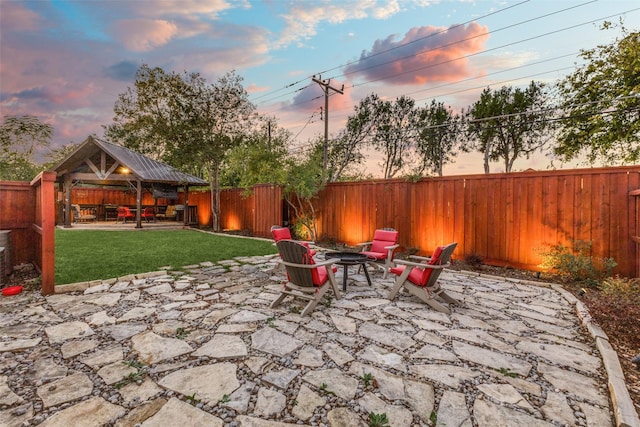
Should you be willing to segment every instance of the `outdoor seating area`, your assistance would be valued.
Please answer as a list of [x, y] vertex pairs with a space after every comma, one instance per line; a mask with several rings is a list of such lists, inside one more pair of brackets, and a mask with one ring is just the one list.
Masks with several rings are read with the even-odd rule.
[[342, 266], [343, 292], [347, 292], [349, 267], [357, 267], [358, 274], [363, 269], [368, 285], [373, 286], [366, 264], [370, 263], [381, 268], [383, 272], [382, 279], [387, 279], [388, 273], [393, 273], [396, 277], [394, 285], [386, 297], [392, 301], [401, 290], [405, 289], [437, 311], [448, 314], [452, 311], [435, 298], [439, 298], [450, 305], [460, 304], [457, 300], [449, 295], [439, 284], [438, 279], [442, 270], [450, 266], [450, 262], [457, 243], [437, 247], [431, 257], [409, 256], [409, 260], [394, 260], [394, 254], [398, 247], [398, 232], [393, 229], [380, 229], [375, 231], [373, 241], [359, 244], [360, 248], [366, 249], [359, 252], [325, 252], [325, 261], [319, 262], [314, 259], [317, 252], [309, 247], [313, 242], [296, 241], [292, 239], [291, 231], [285, 227], [273, 225], [271, 232], [279, 252], [281, 263], [286, 267], [287, 279], [281, 294], [272, 304], [272, 308], [278, 307], [288, 295], [310, 301], [303, 310], [302, 315], [310, 314], [327, 290], [332, 289], [335, 298], [340, 298], [334, 275], [338, 271], [334, 265]]
[[0, 425], [46, 424], [51, 425], [195, 425], [224, 425], [325, 425], [333, 427], [369, 424], [371, 414], [384, 415], [391, 426], [427, 425], [436, 417], [439, 425], [615, 425], [606, 379], [593, 340], [585, 340], [584, 329], [570, 296], [559, 287], [540, 286], [440, 269], [439, 282], [458, 301], [449, 314], [432, 310], [412, 294], [400, 292], [393, 299], [386, 298], [395, 281], [372, 269], [372, 285], [352, 266], [348, 291], [339, 295], [334, 282], [341, 280], [342, 268], [332, 275], [331, 259], [313, 265], [304, 246], [288, 240], [277, 243], [283, 256], [307, 257], [306, 271], [326, 267], [325, 295], [312, 299], [315, 308], [309, 311], [295, 298], [274, 307], [273, 301], [282, 297], [282, 285], [298, 273], [274, 270], [280, 256], [259, 256], [185, 266], [178, 272], [157, 272], [88, 283], [59, 286], [56, 294], [45, 297], [32, 290], [0, 301], [5, 320], [0, 328], [3, 364], [22, 368], [3, 370], [4, 407], [0, 409]]

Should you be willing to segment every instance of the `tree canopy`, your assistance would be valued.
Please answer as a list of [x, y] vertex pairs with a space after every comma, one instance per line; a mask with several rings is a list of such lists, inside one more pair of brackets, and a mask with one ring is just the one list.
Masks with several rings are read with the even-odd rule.
[[[564, 118], [554, 153], [566, 162], [584, 154], [590, 164], [600, 161], [606, 164], [628, 164], [637, 163], [640, 157], [640, 32], [628, 32], [623, 28], [624, 37], [608, 45], [601, 45], [593, 49], [581, 51], [581, 56], [585, 62], [572, 73], [558, 83], [557, 87], [561, 98], [561, 107]], [[609, 28], [610, 24], [606, 24], [604, 28]]]
[[549, 121], [552, 112], [546, 107], [547, 97], [543, 89], [545, 84], [533, 81], [524, 89], [508, 86], [504, 86], [496, 90], [484, 89], [479, 100], [472, 105], [467, 112], [467, 130], [470, 140], [475, 143], [475, 148], [483, 154], [485, 173], [489, 173], [490, 161], [503, 160], [505, 172], [510, 172], [516, 159], [523, 156], [529, 158], [535, 151], [543, 148], [548, 141], [549, 135], [553, 122]]
[[26, 115], [24, 116], [5, 116], [0, 129], [0, 180], [7, 180], [30, 181], [43, 169], [37, 165], [34, 157], [38, 149], [48, 147], [53, 133], [53, 127], [49, 124], [43, 123], [38, 117]]
[[429, 105], [418, 109], [416, 120], [416, 148], [418, 163], [415, 174], [420, 176], [429, 171], [439, 176], [443, 176], [443, 165], [453, 162], [459, 150], [464, 149], [459, 136], [461, 129], [461, 117], [453, 113], [452, 109], [446, 107], [444, 103], [433, 100]]
[[115, 115], [113, 123], [105, 128], [105, 136], [115, 142], [200, 176], [206, 175], [212, 187], [212, 214], [214, 231], [219, 229], [220, 183], [220, 171], [229, 151], [245, 139], [256, 107], [248, 101], [248, 95], [242, 84], [242, 78], [233, 72], [227, 73], [210, 85], [197, 73], [168, 73], [158, 67], [153, 68], [143, 65], [137, 72], [134, 86], [119, 96], [114, 108]]

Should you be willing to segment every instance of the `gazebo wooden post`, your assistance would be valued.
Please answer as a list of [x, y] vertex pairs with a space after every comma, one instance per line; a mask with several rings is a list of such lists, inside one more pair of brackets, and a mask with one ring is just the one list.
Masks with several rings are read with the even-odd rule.
[[72, 180], [70, 174], [64, 174], [64, 228], [71, 228], [71, 202], [72, 184]]
[[188, 218], [189, 214], [188, 195], [189, 186], [185, 184], [184, 188], [185, 194], [185, 203], [184, 216], [183, 221], [185, 226], [188, 226], [189, 221]]
[[141, 221], [141, 213], [142, 187], [142, 183], [140, 179], [136, 179], [137, 188], [136, 207], [136, 228], [142, 228]]

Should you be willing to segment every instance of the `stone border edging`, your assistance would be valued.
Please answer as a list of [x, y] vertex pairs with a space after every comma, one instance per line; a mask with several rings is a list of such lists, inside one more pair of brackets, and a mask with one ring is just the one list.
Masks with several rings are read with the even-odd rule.
[[510, 282], [538, 286], [549, 287], [560, 293], [565, 300], [574, 305], [577, 315], [594, 340], [599, 351], [608, 377], [608, 385], [613, 406], [617, 427], [640, 427], [640, 419], [629, 394], [625, 381], [623, 372], [617, 354], [610, 344], [607, 334], [594, 322], [585, 305], [572, 294], [559, 285], [552, 283], [507, 278], [479, 273], [447, 269], [447, 271], [474, 276], [498, 279]]
[[107, 279], [81, 282], [60, 285], [56, 285], [54, 289], [54, 294], [58, 294], [74, 292], [83, 292], [89, 288], [105, 284], [113, 284], [120, 281], [139, 279], [143, 279], [160, 276], [169, 274], [166, 270], [160, 270], [158, 271], [148, 272], [146, 273], [132, 274], [120, 277]]

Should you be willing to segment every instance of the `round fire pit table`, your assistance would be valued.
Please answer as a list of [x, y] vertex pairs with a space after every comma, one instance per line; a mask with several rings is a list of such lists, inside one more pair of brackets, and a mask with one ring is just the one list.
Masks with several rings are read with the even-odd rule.
[[340, 260], [336, 264], [343, 266], [343, 290], [345, 293], [347, 289], [348, 271], [349, 266], [360, 265], [363, 267], [366, 278], [370, 287], [372, 285], [370, 277], [366, 266], [367, 262], [372, 261], [373, 258], [361, 253], [349, 252], [327, 252], [325, 255], [325, 259], [330, 259], [332, 258]]

